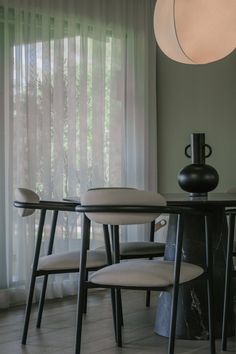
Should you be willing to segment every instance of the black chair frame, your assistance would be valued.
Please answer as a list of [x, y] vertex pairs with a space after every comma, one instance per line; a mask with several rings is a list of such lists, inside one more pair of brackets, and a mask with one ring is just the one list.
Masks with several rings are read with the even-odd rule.
[[[86, 274], [86, 252], [89, 242], [91, 221], [85, 214], [90, 212], [97, 213], [145, 213], [178, 214], [176, 241], [174, 272], [174, 279], [172, 289], [172, 301], [169, 342], [168, 345], [168, 354], [173, 354], [174, 352], [176, 324], [177, 308], [181, 260], [182, 252], [183, 232], [184, 226], [183, 222], [184, 216], [189, 213], [199, 213], [205, 217], [205, 234], [206, 256], [206, 265], [203, 276], [207, 279], [208, 308], [209, 328], [210, 353], [215, 354], [215, 341], [213, 313], [214, 312], [213, 301], [213, 287], [212, 264], [212, 252], [211, 239], [209, 236], [207, 218], [208, 213], [207, 210], [199, 210], [188, 207], [135, 206], [103, 206], [77, 206], [75, 210], [83, 214], [82, 241], [78, 295], [77, 320], [76, 331], [75, 354], [80, 354], [81, 347], [82, 324], [84, 301], [84, 289], [92, 287], [101, 287], [101, 285], [92, 284], [87, 281]], [[122, 338], [121, 331], [122, 321], [117, 293], [122, 288], [142, 290], [158, 290], [162, 291], [169, 290], [169, 287], [162, 288], [158, 287], [141, 288], [137, 287], [118, 287], [106, 286], [114, 289], [116, 293], [115, 320], [116, 322], [115, 329], [116, 339], [118, 346], [122, 346]], [[112, 225], [115, 256], [115, 262], [119, 262], [120, 258], [119, 253], [119, 229], [117, 225]]]
[[230, 298], [232, 283], [232, 278], [236, 276], [236, 270], [233, 265], [233, 256], [236, 256], [236, 252], [234, 250], [234, 241], [235, 223], [236, 209], [231, 208], [226, 210], [226, 214], [229, 220], [228, 223], [228, 234], [227, 241], [226, 260], [225, 277], [224, 300], [223, 312], [222, 331], [222, 337], [221, 350], [226, 352], [227, 348], [227, 327], [229, 315], [229, 306]]
[[[27, 301], [26, 304], [25, 318], [24, 322], [22, 338], [22, 344], [26, 344], [29, 324], [33, 300], [34, 289], [35, 289], [36, 278], [40, 276], [44, 276], [40, 298], [39, 303], [38, 313], [36, 325], [37, 329], [41, 327], [41, 323], [48, 279], [48, 274], [75, 273], [79, 272], [79, 268], [72, 269], [48, 270], [38, 270], [38, 265], [43, 233], [46, 214], [48, 210], [53, 212], [47, 255], [52, 255], [54, 241], [57, 222], [58, 216], [59, 211], [75, 212], [75, 207], [79, 204], [77, 203], [56, 201], [41, 201], [38, 203], [30, 203], [14, 201], [14, 206], [18, 208], [40, 210], [40, 216], [38, 228], [37, 233], [34, 257], [32, 266], [32, 270]], [[84, 313], [86, 312], [87, 304], [87, 291], [85, 291], [84, 298], [85, 296], [84, 307]], [[86, 278], [88, 275], [88, 271], [93, 271], [98, 269], [97, 267], [95, 268], [90, 268], [86, 270]], [[106, 232], [107, 228], [104, 224], [104, 232]], [[88, 248], [89, 250], [89, 243]]]
[[[44, 276], [41, 292], [39, 303], [37, 320], [36, 323], [36, 327], [40, 329], [41, 324], [46, 292], [48, 280], [48, 276], [51, 274], [56, 274], [75, 273], [80, 272], [78, 268], [73, 269], [47, 270], [46, 271], [38, 270], [38, 265], [44, 227], [45, 219], [47, 211], [52, 211], [53, 214], [52, 219], [47, 255], [51, 255], [53, 250], [54, 241], [58, 216], [59, 211], [75, 212], [75, 207], [80, 205], [80, 201], [72, 201], [68, 200], [62, 201], [50, 201], [42, 200], [37, 203], [30, 203], [15, 201], [14, 206], [18, 208], [40, 210], [40, 216], [38, 230], [36, 240], [35, 252], [32, 266], [32, 270], [26, 307], [25, 317], [22, 338], [22, 345], [26, 344], [29, 324], [33, 300], [34, 288], [35, 288], [36, 278], [40, 276]], [[112, 288], [111, 294], [111, 298], [113, 309], [114, 329], [116, 335], [115, 302], [119, 303], [120, 316], [123, 325], [122, 303], [120, 291], [115, 292]], [[108, 225], [103, 225], [104, 238], [105, 242], [105, 248], [107, 255], [108, 264], [112, 264], [114, 261], [114, 256], [112, 251], [111, 253], [110, 236]], [[155, 225], [155, 221], [151, 223], [150, 234], [150, 241], [154, 241]], [[87, 289], [85, 289], [85, 294], [84, 308], [83, 312], [86, 313], [87, 309]], [[148, 289], [146, 297], [146, 306], [150, 306], [150, 292]], [[88, 271], [93, 271], [99, 268], [89, 268], [86, 272], [86, 279], [88, 276]], [[157, 256], [154, 254], [149, 256], [152, 257]], [[126, 259], [126, 257], [121, 257], [121, 259]], [[165, 254], [160, 253], [160, 256]]]

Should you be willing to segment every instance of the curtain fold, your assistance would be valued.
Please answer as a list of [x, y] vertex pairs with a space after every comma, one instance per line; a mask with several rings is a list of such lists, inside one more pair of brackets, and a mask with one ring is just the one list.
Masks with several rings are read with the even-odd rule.
[[[156, 109], [156, 47], [152, 24], [155, 1], [137, 0], [60, 0], [56, 1], [50, 0], [0, 0], [0, 72], [1, 132], [5, 132], [0, 144], [1, 227], [0, 252], [1, 271], [0, 276], [0, 307], [6, 307], [12, 304], [25, 301], [25, 295], [31, 269], [38, 223], [38, 214], [25, 219], [20, 218], [13, 204], [15, 187], [33, 188], [43, 199], [61, 199], [65, 197], [79, 195], [90, 187], [109, 186], [131, 186], [155, 191], [157, 184]], [[80, 249], [80, 216], [75, 213], [59, 215], [54, 252]], [[48, 293], [49, 297], [76, 293], [77, 275], [52, 275]], [[91, 246], [96, 247], [103, 243], [102, 229], [93, 225]], [[46, 254], [50, 224], [50, 214], [46, 219], [46, 230], [43, 240], [42, 254]]]

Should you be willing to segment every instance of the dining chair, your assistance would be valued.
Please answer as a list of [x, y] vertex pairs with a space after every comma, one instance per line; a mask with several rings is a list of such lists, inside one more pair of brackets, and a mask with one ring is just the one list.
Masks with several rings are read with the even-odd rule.
[[[165, 242], [159, 242], [155, 240], [155, 233], [160, 231], [160, 230], [167, 225], [167, 221], [162, 216], [160, 219], [158, 214], [158, 219], [152, 221], [149, 225], [149, 233], [148, 240], [144, 240], [146, 239], [145, 235], [139, 235], [140, 241], [121, 241], [119, 244], [119, 250], [120, 260], [137, 259], [142, 258], [146, 258], [150, 259], [158, 257], [163, 257], [165, 252]], [[123, 192], [131, 190], [135, 190], [135, 188], [125, 187], [119, 188], [121, 187], [112, 187], [114, 188], [109, 188], [109, 190], [122, 190]], [[151, 291], [147, 290], [146, 295], [146, 307], [150, 307], [150, 292]], [[113, 230], [111, 226], [110, 230], [111, 240], [113, 237]], [[89, 190], [101, 190], [105, 188], [103, 188], [93, 188]], [[102, 245], [99, 249], [106, 249]], [[108, 228], [106, 232], [109, 232]], [[113, 245], [112, 239], [111, 244]], [[108, 190], [107, 188], [104, 189]]]
[[235, 240], [235, 221], [236, 209], [232, 208], [226, 209], [226, 214], [228, 221], [228, 235], [227, 240], [226, 259], [225, 276], [224, 299], [223, 313], [222, 330], [222, 338], [221, 347], [222, 351], [227, 351], [227, 331], [229, 315], [229, 311], [230, 297], [232, 294], [232, 279], [236, 277], [236, 267], [233, 259], [236, 255], [234, 238]]
[[[213, 289], [211, 240], [209, 236], [206, 211], [195, 210], [190, 208], [182, 207], [167, 206], [165, 200], [160, 194], [137, 190], [124, 191], [120, 190], [102, 189], [104, 190], [90, 190], [85, 193], [81, 200], [81, 205], [76, 207], [77, 212], [83, 213], [83, 220], [82, 243], [80, 263], [80, 275], [79, 279], [76, 336], [75, 354], [80, 354], [81, 346], [82, 327], [84, 299], [84, 289], [92, 287], [99, 287], [115, 289], [116, 294], [121, 289], [153, 290], [160, 291], [172, 291], [172, 305], [169, 336], [168, 353], [174, 354], [176, 322], [178, 294], [179, 286], [200, 277], [206, 277], [207, 281], [209, 326], [210, 354], [215, 354], [215, 345], [213, 315]], [[176, 237], [175, 256], [175, 261], [170, 261], [153, 259], [149, 260], [140, 259], [133, 261], [120, 262], [119, 241], [119, 229], [120, 225], [142, 224], [153, 222], [160, 213], [178, 215], [178, 221]], [[91, 221], [101, 224], [111, 225], [113, 232], [115, 263], [107, 266], [99, 270], [92, 273], [87, 280], [86, 276], [87, 246], [89, 242]], [[205, 214], [206, 267], [204, 268], [194, 264], [190, 264], [182, 261], [182, 250], [184, 219], [189, 213], [196, 213]], [[115, 328], [116, 340], [118, 346], [122, 346], [122, 320], [118, 302], [116, 298], [116, 324]]]
[[[232, 278], [236, 277], [236, 267], [233, 260], [236, 255], [236, 247], [235, 234], [234, 236], [235, 230], [235, 220], [236, 208], [226, 208], [226, 215], [228, 223], [228, 235], [227, 240], [226, 259], [225, 276], [224, 299], [223, 311], [222, 332], [222, 338], [221, 347], [222, 351], [227, 351], [227, 327], [229, 315], [229, 308], [230, 298], [232, 291]], [[226, 193], [231, 193], [236, 194], [236, 187], [231, 187], [226, 190]]]
[[[37, 233], [34, 257], [32, 267], [28, 296], [26, 307], [24, 324], [22, 338], [22, 344], [26, 344], [28, 330], [31, 311], [36, 280], [36, 277], [44, 276], [39, 304], [37, 323], [37, 328], [40, 328], [48, 279], [49, 274], [72, 273], [79, 272], [80, 258], [80, 251], [71, 251], [60, 253], [53, 253], [53, 248], [56, 231], [58, 215], [59, 212], [74, 212], [77, 203], [58, 201], [50, 201], [40, 200], [39, 196], [32, 190], [24, 188], [17, 188], [15, 194], [15, 200], [14, 204], [19, 210], [19, 214], [23, 217], [30, 216], [36, 211], [40, 211], [40, 216]], [[107, 265], [106, 251], [96, 250], [89, 250], [89, 246], [88, 244], [86, 267], [86, 276], [88, 275], [88, 271], [93, 271]], [[43, 256], [40, 256], [41, 245], [44, 232], [46, 232], [45, 217], [48, 212], [52, 212], [52, 220], [48, 248], [47, 255]], [[84, 313], [86, 309], [86, 300], [84, 306]], [[86, 290], [84, 296], [86, 299]]]

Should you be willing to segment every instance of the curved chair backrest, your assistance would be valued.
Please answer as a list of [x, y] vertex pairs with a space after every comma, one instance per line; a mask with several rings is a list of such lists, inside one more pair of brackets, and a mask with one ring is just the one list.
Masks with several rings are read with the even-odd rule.
[[[15, 199], [20, 202], [25, 203], [39, 203], [40, 199], [38, 195], [33, 191], [29, 189], [23, 188], [17, 188], [15, 191]], [[18, 210], [20, 216], [24, 217], [27, 216], [32, 215], [35, 211], [35, 209], [25, 209], [23, 208]]]
[[[81, 201], [81, 205], [86, 206], [155, 206], [165, 206], [166, 204], [164, 197], [157, 193], [134, 189], [124, 188], [103, 188], [99, 189], [93, 189], [89, 190], [82, 196]], [[121, 225], [140, 224], [148, 223], [156, 219], [159, 215], [159, 213], [128, 213], [120, 212], [108, 213], [104, 212], [94, 213], [90, 212], [86, 214], [89, 219], [95, 222], [103, 224], [117, 225]]]

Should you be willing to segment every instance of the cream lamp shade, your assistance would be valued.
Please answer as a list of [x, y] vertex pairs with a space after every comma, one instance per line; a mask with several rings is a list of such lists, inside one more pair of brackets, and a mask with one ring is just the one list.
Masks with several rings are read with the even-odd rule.
[[189, 64], [204, 64], [216, 61], [225, 57], [233, 51], [236, 47], [236, 0], [157, 0], [154, 13], [154, 31], [157, 42], [161, 50], [170, 58], [178, 62]]

